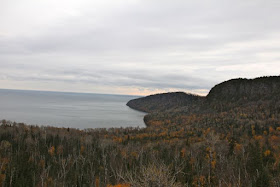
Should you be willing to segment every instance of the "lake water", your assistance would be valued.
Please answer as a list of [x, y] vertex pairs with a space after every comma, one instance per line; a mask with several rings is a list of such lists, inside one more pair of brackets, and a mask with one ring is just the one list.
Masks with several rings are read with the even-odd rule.
[[145, 127], [143, 120], [145, 113], [139, 112], [129, 108], [125, 104], [130, 100], [138, 97], [135, 96], [115, 95], [94, 94], [76, 93], [47, 92], [43, 91], [3, 90], [5, 89], [0, 89], [0, 119], [4, 119], [19, 122], [35, 125], [41, 125], [61, 127], [69, 127], [82, 129], [91, 128], [129, 127]]

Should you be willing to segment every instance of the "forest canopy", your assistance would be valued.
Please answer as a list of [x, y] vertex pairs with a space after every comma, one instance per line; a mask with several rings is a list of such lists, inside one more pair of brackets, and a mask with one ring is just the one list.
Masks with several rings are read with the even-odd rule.
[[140, 108], [148, 113], [145, 119], [147, 128], [130, 128], [90, 129], [84, 130], [38, 126], [34, 126], [2, 120], [0, 126], [0, 185], [5, 186], [90, 186], [103, 187], [121, 186], [125, 187], [136, 186], [153, 186], [157, 187], [182, 186], [280, 186], [280, 122], [279, 77], [264, 77], [252, 80], [240, 79], [227, 81], [214, 87], [206, 97], [202, 97], [183, 93], [172, 93], [147, 97], [135, 101], [131, 106]]

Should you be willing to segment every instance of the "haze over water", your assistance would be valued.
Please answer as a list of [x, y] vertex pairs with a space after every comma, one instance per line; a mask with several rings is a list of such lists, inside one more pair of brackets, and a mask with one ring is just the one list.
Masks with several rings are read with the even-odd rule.
[[94, 94], [80, 93], [68, 93], [56, 92], [34, 91], [11, 90], [0, 89], [0, 119], [3, 119], [35, 125], [40, 125], [62, 127], [67, 127], [83, 129], [90, 128], [130, 127], [146, 127], [143, 121], [144, 113], [133, 110], [126, 106], [127, 102], [132, 99], [137, 98], [137, 96], [117, 95]]

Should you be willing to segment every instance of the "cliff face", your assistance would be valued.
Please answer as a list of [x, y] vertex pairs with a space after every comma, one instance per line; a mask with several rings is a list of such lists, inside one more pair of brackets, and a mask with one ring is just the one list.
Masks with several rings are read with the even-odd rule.
[[146, 97], [135, 99], [128, 102], [127, 105], [131, 108], [141, 111], [149, 113], [162, 111], [171, 110], [171, 109], [189, 106], [203, 99], [204, 98], [196, 95], [189, 94], [182, 92], [174, 92], [172, 93], [167, 93], [151, 95]]
[[275, 76], [273, 77], [264, 77], [253, 79], [233, 79], [219, 84], [213, 87], [209, 93], [206, 98], [208, 103], [221, 102], [228, 102], [249, 101], [279, 99], [280, 89], [280, 76]]

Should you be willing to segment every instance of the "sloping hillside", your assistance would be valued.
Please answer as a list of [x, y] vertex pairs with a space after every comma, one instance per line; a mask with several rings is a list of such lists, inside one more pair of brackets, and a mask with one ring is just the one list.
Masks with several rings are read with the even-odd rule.
[[174, 92], [172, 93], [167, 93], [151, 95], [146, 97], [135, 99], [128, 102], [127, 105], [131, 108], [141, 111], [149, 113], [156, 112], [164, 111], [182, 107], [184, 107], [192, 105], [202, 100], [204, 98], [203, 97], [191, 94], [189, 94], [182, 92]]
[[270, 77], [262, 77], [254, 79], [233, 79], [219, 84], [213, 87], [210, 91], [206, 98], [206, 102], [204, 107], [213, 108], [219, 111], [226, 111], [232, 109], [236, 107], [246, 107], [259, 104], [270, 104], [274, 105], [280, 101], [280, 76], [272, 76]]
[[218, 102], [222, 101], [227, 102], [235, 102], [241, 100], [253, 101], [260, 100], [269, 100], [278, 98], [279, 100], [280, 92], [280, 76], [274, 76], [270, 77], [262, 77], [254, 79], [233, 79], [219, 84], [213, 87], [207, 96], [207, 101], [212, 102], [218, 101]]
[[156, 124], [168, 125], [170, 123], [175, 124], [185, 124], [185, 119], [192, 115], [201, 116], [197, 118], [205, 119], [206, 123], [199, 121], [199, 125], [211, 125], [210, 121], [216, 122], [216, 118], [220, 118], [225, 123], [235, 124], [248, 123], [250, 120], [250, 124], [259, 123], [263, 125], [269, 123], [277, 123], [278, 119], [280, 119], [280, 76], [274, 76], [272, 77], [262, 77], [254, 79], [233, 79], [219, 84], [213, 87], [206, 98], [180, 92], [181, 93], [175, 93], [159, 94], [146, 97], [130, 101], [127, 105], [137, 110], [148, 112], [149, 114], [145, 116], [144, 121], [149, 126]]

